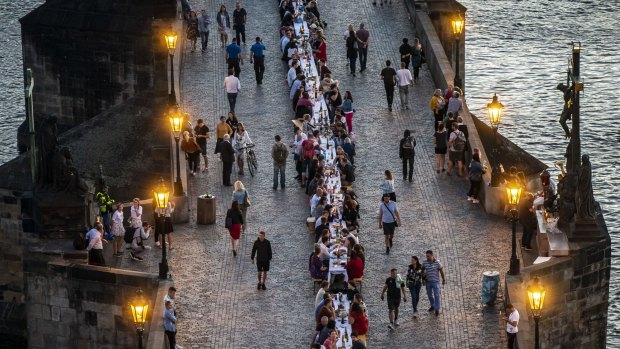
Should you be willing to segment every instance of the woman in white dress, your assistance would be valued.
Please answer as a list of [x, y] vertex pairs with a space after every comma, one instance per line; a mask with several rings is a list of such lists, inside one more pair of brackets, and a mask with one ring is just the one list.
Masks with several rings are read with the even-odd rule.
[[121, 250], [122, 246], [123, 238], [125, 231], [123, 224], [124, 217], [123, 210], [123, 204], [117, 204], [116, 209], [112, 217], [111, 227], [112, 233], [114, 236], [113, 246], [114, 250], [114, 257], [121, 257], [122, 255]]
[[140, 204], [140, 199], [138, 198], [134, 198], [132, 202], [131, 211], [131, 217], [130, 226], [133, 228], [137, 229], [141, 227], [142, 225], [142, 215], [143, 209], [141, 205]]
[[244, 161], [246, 154], [246, 149], [242, 149], [246, 146], [252, 143], [248, 133], [245, 128], [243, 123], [239, 123], [237, 126], [237, 130], [234, 135], [232, 145], [235, 150], [237, 159], [237, 163], [239, 170], [238, 175], [244, 175]]

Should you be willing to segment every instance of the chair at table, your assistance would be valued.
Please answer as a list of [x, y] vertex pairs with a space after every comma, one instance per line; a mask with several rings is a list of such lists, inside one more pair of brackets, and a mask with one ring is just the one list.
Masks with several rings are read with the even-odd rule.
[[317, 294], [316, 293], [316, 287], [318, 284], [319, 288], [324, 280], [325, 279], [317, 278], [313, 278], [313, 293]]
[[356, 288], [358, 288], [359, 292], [362, 293], [362, 288], [364, 277], [362, 276], [363, 277], [352, 279], [351, 281], [354, 285], [355, 283]]

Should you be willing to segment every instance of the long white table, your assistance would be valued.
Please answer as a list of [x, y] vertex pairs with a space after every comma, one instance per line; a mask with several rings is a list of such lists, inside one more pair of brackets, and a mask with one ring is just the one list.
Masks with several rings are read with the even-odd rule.
[[[336, 327], [338, 328], [340, 335], [337, 344], [337, 348], [341, 347], [343, 342], [345, 331], [347, 334], [347, 341], [344, 343], [346, 348], [351, 348], [352, 344], [351, 336], [352, 330], [351, 324], [349, 324], [348, 320], [348, 316], [342, 318], [336, 318]], [[350, 308], [350, 302], [347, 298], [347, 296], [343, 294], [342, 296], [343, 300], [342, 304], [344, 308], [348, 312]], [[339, 296], [337, 295], [333, 297], [334, 310], [337, 310], [340, 304]]]

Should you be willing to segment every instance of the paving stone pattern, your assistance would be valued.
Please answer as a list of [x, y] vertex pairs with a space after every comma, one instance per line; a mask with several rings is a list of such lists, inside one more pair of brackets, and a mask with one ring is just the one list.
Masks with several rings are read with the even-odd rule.
[[[432, 115], [428, 109], [428, 102], [434, 88], [428, 69], [422, 68], [420, 83], [413, 88], [411, 110], [403, 111], [396, 100], [394, 112], [388, 113], [380, 75], [386, 58], [398, 63], [398, 47], [403, 37], [413, 38], [413, 29], [403, 3], [373, 7], [371, 1], [343, 1], [327, 0], [319, 2], [321, 14], [327, 22], [328, 64], [344, 90], [352, 91], [357, 111], [353, 126], [357, 134], [357, 181], [353, 187], [361, 199], [361, 241], [367, 252], [364, 292], [370, 315], [368, 348], [504, 348], [503, 327], [495, 309], [480, 306], [481, 272], [488, 270], [508, 270], [510, 227], [500, 219], [487, 216], [481, 207], [466, 201], [467, 181], [435, 174], [432, 138]], [[194, 212], [190, 224], [175, 227], [175, 248], [169, 257], [172, 274], [178, 289], [179, 318], [178, 339], [185, 348], [308, 348], [314, 331], [312, 283], [307, 270], [307, 263], [313, 241], [304, 224], [308, 211], [307, 198], [295, 180], [293, 163], [288, 164], [286, 190], [272, 190], [272, 166], [269, 154], [274, 134], [279, 133], [287, 144], [292, 140], [291, 105], [285, 80], [287, 67], [279, 58], [277, 0], [244, 2], [248, 15], [248, 44], [244, 51], [246, 62], [241, 71], [242, 90], [235, 108], [255, 143], [260, 167], [257, 177], [244, 176], [240, 178], [249, 190], [253, 204], [248, 213], [248, 231], [242, 235], [239, 256], [233, 257], [228, 233], [224, 228], [224, 216], [231, 197], [231, 189], [221, 186], [221, 164], [210, 154], [210, 171], [189, 179], [188, 190], [194, 211], [197, 194], [211, 193], [217, 196], [217, 225], [196, 226]], [[401, 327], [391, 334], [387, 328], [387, 306], [378, 296], [390, 268], [395, 267], [404, 273], [411, 255], [423, 256], [426, 249], [433, 249], [445, 267], [447, 282], [442, 294], [443, 312], [438, 318], [423, 311], [421, 318], [413, 321], [410, 303], [401, 304]], [[202, 117], [211, 128], [229, 109], [223, 85], [226, 70], [224, 49], [220, 48], [217, 30], [213, 24], [207, 53], [190, 52], [186, 41], [181, 78], [181, 106], [195, 120]], [[384, 254], [383, 235], [376, 222], [380, 193], [379, 186], [385, 169], [391, 169], [396, 176], [396, 188], [403, 224], [396, 233], [394, 250], [389, 256]], [[352, 77], [346, 67], [343, 33], [348, 24], [364, 21], [371, 34], [367, 71]], [[259, 230], [265, 230], [275, 252], [266, 291], [256, 291], [256, 270], [250, 260], [251, 246]], [[398, 142], [405, 128], [414, 129], [417, 141], [414, 182], [410, 184], [401, 180], [401, 165], [397, 153]], [[249, 47], [256, 35], [260, 35], [268, 49], [265, 79], [262, 86], [256, 86], [252, 67], [248, 61]], [[145, 266], [156, 271], [159, 250], [154, 250]], [[213, 21], [219, 2], [208, 0], [206, 6]], [[420, 310], [429, 307], [423, 290]], [[202, 9], [205, 3], [192, 2], [195, 9]], [[227, 6], [232, 17], [234, 2], [228, 1]], [[209, 142], [208, 151], [212, 154], [214, 142]]]

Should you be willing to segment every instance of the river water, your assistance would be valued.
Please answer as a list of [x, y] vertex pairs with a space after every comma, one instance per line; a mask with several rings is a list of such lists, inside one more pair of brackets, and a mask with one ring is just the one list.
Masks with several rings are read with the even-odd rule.
[[[549, 165], [561, 158], [567, 143], [557, 122], [562, 106], [562, 95], [554, 87], [564, 81], [571, 41], [582, 41], [582, 57], [581, 74], [585, 82], [585, 89], [582, 100], [582, 152], [591, 155], [595, 196], [601, 204], [612, 239], [614, 257], [610, 294], [608, 347], [620, 347], [620, 291], [620, 270], [618, 258], [620, 195], [613, 190], [620, 188], [619, 167], [614, 156], [620, 140], [616, 117], [613, 110], [615, 82], [620, 81], [620, 37], [617, 33], [618, 10], [614, 1], [538, 0], [460, 0], [468, 9], [466, 16], [466, 49], [467, 99], [470, 110], [481, 117], [485, 115], [484, 107], [496, 92], [505, 106], [500, 132]], [[27, 0], [15, 5], [14, 1], [0, 0], [0, 15], [3, 24], [0, 28], [0, 38], [3, 48], [0, 52], [0, 119], [0, 164], [8, 161], [16, 155], [16, 129], [24, 118], [22, 70], [19, 18], [44, 1]]]

